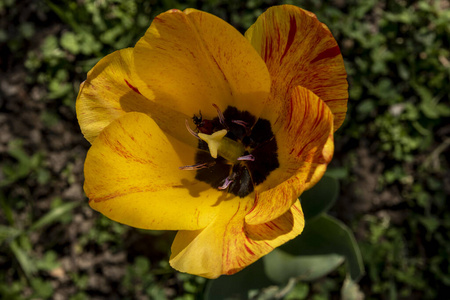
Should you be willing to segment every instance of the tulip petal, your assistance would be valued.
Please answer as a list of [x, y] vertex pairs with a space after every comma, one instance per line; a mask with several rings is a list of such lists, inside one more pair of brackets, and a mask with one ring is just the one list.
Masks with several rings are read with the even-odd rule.
[[115, 221], [139, 228], [165, 230], [194, 230], [203, 228], [211, 222], [217, 213], [217, 204], [226, 194], [212, 188], [206, 184], [195, 180], [195, 172], [179, 170], [180, 166], [193, 164], [196, 149], [187, 145], [164, 133], [152, 119], [143, 113], [130, 112], [117, 119], [104, 129], [94, 141], [87, 155], [85, 163], [85, 183], [84, 188], [91, 207]]
[[258, 18], [256, 22], [246, 31], [246, 36], [266, 63], [273, 81], [271, 94], [263, 116], [271, 121], [276, 130], [278, 122], [282, 122], [281, 118], [289, 108], [285, 105], [289, 98], [291, 89], [299, 85], [309, 89], [313, 92], [328, 105], [334, 115], [334, 130], [338, 129], [344, 121], [347, 108], [348, 92], [347, 76], [342, 56], [335, 40], [326, 25], [318, 21], [315, 15], [298, 7], [290, 5], [283, 5], [270, 8]]
[[270, 77], [265, 64], [250, 43], [239, 32], [226, 22], [210, 14], [203, 12], [189, 9], [184, 12], [177, 10], [171, 10], [156, 17], [147, 31], [144, 37], [139, 40], [134, 49], [137, 87], [147, 98], [191, 116], [201, 111], [205, 119], [211, 119], [217, 116], [217, 111], [211, 104], [215, 104], [223, 111], [229, 106], [233, 106], [240, 110], [248, 111], [255, 116], [259, 115], [270, 90]]
[[129, 48], [114, 52], [100, 60], [88, 74], [86, 81], [82, 83], [80, 89], [76, 103], [76, 107], [77, 115], [81, 130], [87, 140], [92, 143], [102, 130], [113, 121], [128, 112], [132, 111], [145, 113], [152, 117], [159, 126], [167, 133], [189, 144], [195, 145], [195, 141], [188, 135], [184, 124], [184, 120], [192, 116], [187, 116], [165, 106], [160, 105], [151, 101], [142, 95], [134, 83], [131, 77], [134, 67], [132, 54], [134, 49]]
[[282, 127], [275, 135], [278, 145], [278, 158], [280, 166], [270, 174], [264, 182], [255, 188], [258, 194], [253, 210], [246, 217], [246, 222], [250, 224], [260, 224], [275, 219], [289, 209], [304, 190], [310, 187], [320, 179], [325, 171], [327, 164], [331, 161], [334, 149], [333, 138], [333, 116], [327, 105], [308, 89], [299, 86], [294, 89], [290, 98], [290, 108], [289, 115], [284, 115]]
[[268, 223], [257, 225], [246, 225], [243, 219], [250, 206], [251, 201], [227, 202], [221, 206], [220, 215], [205, 229], [193, 231], [179, 231], [172, 246], [171, 266], [180, 271], [198, 275], [209, 278], [216, 278], [223, 274], [232, 274], [237, 272], [271, 251], [275, 248], [300, 234], [304, 226], [304, 219], [300, 204], [297, 200], [290, 210], [278, 218]]

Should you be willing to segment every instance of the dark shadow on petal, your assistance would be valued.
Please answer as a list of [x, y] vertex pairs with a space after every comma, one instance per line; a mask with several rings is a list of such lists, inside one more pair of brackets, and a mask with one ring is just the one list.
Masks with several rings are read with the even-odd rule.
[[[198, 181], [190, 180], [186, 179], [182, 179], [181, 181], [181, 185], [173, 186], [173, 188], [184, 188], [188, 190], [190, 195], [190, 196], [195, 197], [195, 198], [200, 197], [200, 193], [205, 191], [209, 189], [209, 187], [205, 185], [203, 188], [199, 188], [202, 184]], [[190, 171], [185, 171], [188, 172]]]
[[229, 176], [232, 165], [228, 164], [226, 160], [219, 156], [217, 159], [212, 158], [210, 153], [202, 150], [198, 150], [196, 154], [195, 161], [197, 163], [214, 163], [211, 167], [202, 169], [196, 171], [195, 179], [207, 183], [212, 187], [216, 189], [222, 185], [223, 180]]
[[290, 209], [288, 211], [279, 217], [269, 222], [261, 224], [255, 225], [251, 225], [245, 224], [245, 228], [246, 234], [250, 239], [255, 240], [273, 240], [281, 235], [289, 233], [293, 229], [294, 221], [293, 215]]
[[184, 114], [170, 108], [164, 105], [159, 104], [146, 98], [130, 89], [130, 91], [120, 98], [120, 104], [122, 109], [126, 112], [140, 112], [149, 115], [164, 132], [172, 136], [178, 140], [188, 145], [195, 147], [196, 143], [196, 139], [191, 136], [186, 129], [186, 134], [183, 134], [184, 130], [173, 130], [176, 128], [181, 129], [179, 128], [185, 129], [185, 120], [189, 119], [193, 116], [187, 116]]

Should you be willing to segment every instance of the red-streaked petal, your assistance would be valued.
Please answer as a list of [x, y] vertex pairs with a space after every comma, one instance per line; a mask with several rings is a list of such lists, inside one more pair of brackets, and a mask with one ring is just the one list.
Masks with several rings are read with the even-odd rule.
[[194, 145], [196, 141], [187, 134], [184, 124], [184, 119], [192, 117], [180, 113], [175, 110], [151, 101], [142, 95], [131, 78], [134, 71], [133, 56], [132, 58], [133, 49], [129, 48], [114, 52], [99, 61], [88, 74], [86, 81], [82, 83], [76, 103], [77, 116], [82, 132], [87, 140], [92, 143], [102, 130], [112, 122], [128, 112], [142, 112], [152, 117], [159, 126], [167, 133], [186, 143]]
[[224, 193], [212, 188], [206, 183], [198, 182], [195, 178], [195, 172], [179, 170], [180, 166], [193, 164], [196, 149], [187, 145], [164, 133], [150, 117], [142, 113], [130, 112], [117, 119], [104, 129], [94, 141], [87, 155], [84, 168], [85, 176], [84, 188], [91, 207], [115, 221], [139, 228], [163, 230], [178, 230], [182, 229], [191, 230], [203, 228], [214, 219], [219, 207], [217, 203], [222, 201]]
[[266, 63], [272, 78], [272, 89], [268, 104], [264, 111], [264, 117], [272, 121], [275, 131], [288, 108], [286, 104], [290, 96], [291, 89], [297, 86], [302, 86], [309, 89], [325, 102], [334, 114], [334, 130], [338, 129], [344, 121], [347, 109], [348, 91], [347, 77], [342, 56], [335, 40], [326, 25], [318, 21], [315, 15], [298, 7], [290, 5], [273, 6], [262, 14], [246, 33], [247, 37]]
[[295, 203], [290, 210], [278, 218], [268, 223], [257, 225], [247, 225], [244, 221], [245, 212], [249, 209], [251, 202], [246, 203], [242, 201], [233, 203], [229, 202], [225, 211], [221, 210], [219, 217], [203, 230], [191, 231], [179, 231], [172, 246], [171, 265], [177, 270], [209, 278], [215, 278], [224, 274], [232, 274], [237, 272], [271, 251], [275, 248], [300, 234], [304, 226], [304, 219], [302, 210], [299, 202]]
[[333, 138], [333, 116], [328, 106], [313, 93], [305, 88], [299, 86], [294, 89], [290, 98], [290, 110], [288, 115], [284, 116], [283, 122], [275, 136], [278, 146], [278, 158], [280, 166], [271, 173], [264, 182], [256, 187], [257, 195], [255, 207], [246, 217], [247, 224], [260, 224], [276, 218], [288, 210], [304, 190], [319, 180], [332, 158], [334, 149]]

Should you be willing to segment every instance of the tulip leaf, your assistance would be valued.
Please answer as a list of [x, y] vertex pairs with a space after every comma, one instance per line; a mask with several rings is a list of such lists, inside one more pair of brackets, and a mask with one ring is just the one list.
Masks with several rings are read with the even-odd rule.
[[295, 278], [301, 281], [312, 281], [325, 275], [332, 271], [344, 262], [344, 256], [336, 254], [314, 255], [295, 256], [287, 253], [279, 249], [275, 249], [263, 258], [266, 275], [275, 282], [280, 283], [286, 283], [291, 278]]
[[338, 180], [330, 176], [325, 175], [314, 187], [306, 191], [302, 194], [300, 198], [302, 207], [306, 220], [310, 220], [318, 216], [322, 213], [326, 212], [332, 207], [336, 200], [338, 196], [339, 192], [339, 184]]
[[304, 231], [300, 236], [280, 247], [280, 249], [292, 255], [300, 256], [315, 255], [325, 255], [334, 254], [344, 256], [346, 260], [351, 279], [356, 282], [364, 274], [364, 269], [361, 254], [359, 248], [351, 231], [345, 224], [330, 216], [322, 214], [313, 220], [306, 222]]
[[249, 291], [264, 288], [274, 284], [266, 277], [262, 260], [259, 260], [241, 271], [233, 275], [222, 276], [217, 279], [211, 280], [207, 283], [204, 296], [204, 300], [229, 299], [248, 299]]

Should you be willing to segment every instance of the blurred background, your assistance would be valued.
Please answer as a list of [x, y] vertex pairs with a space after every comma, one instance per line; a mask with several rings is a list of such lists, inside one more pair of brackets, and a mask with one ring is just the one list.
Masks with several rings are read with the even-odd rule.
[[[89, 208], [83, 189], [83, 163], [89, 144], [80, 133], [75, 112], [75, 101], [80, 83], [86, 78], [86, 74], [100, 58], [118, 49], [132, 46], [144, 33], [154, 16], [169, 9], [192, 7], [212, 13], [229, 22], [243, 33], [266, 8], [287, 2], [310, 10], [329, 27], [339, 44], [347, 67], [350, 96], [346, 121], [336, 135], [336, 153], [328, 172], [340, 181], [340, 194], [330, 213], [352, 228], [361, 251], [366, 273], [359, 283], [366, 299], [447, 299], [450, 291], [450, 212], [448, 208], [450, 189], [449, 155], [450, 139], [450, 2], [446, 0], [275, 1], [265, 0], [230, 1], [220, 0], [201, 1], [111, 0], [0, 0], [0, 299], [203, 299], [207, 279], [172, 271], [167, 262], [174, 232], [141, 231], [112, 222]], [[285, 294], [285, 299], [338, 299], [345, 273], [343, 266], [327, 276], [314, 281], [297, 283], [294, 293]], [[254, 291], [253, 299], [270, 299], [261, 291]]]

